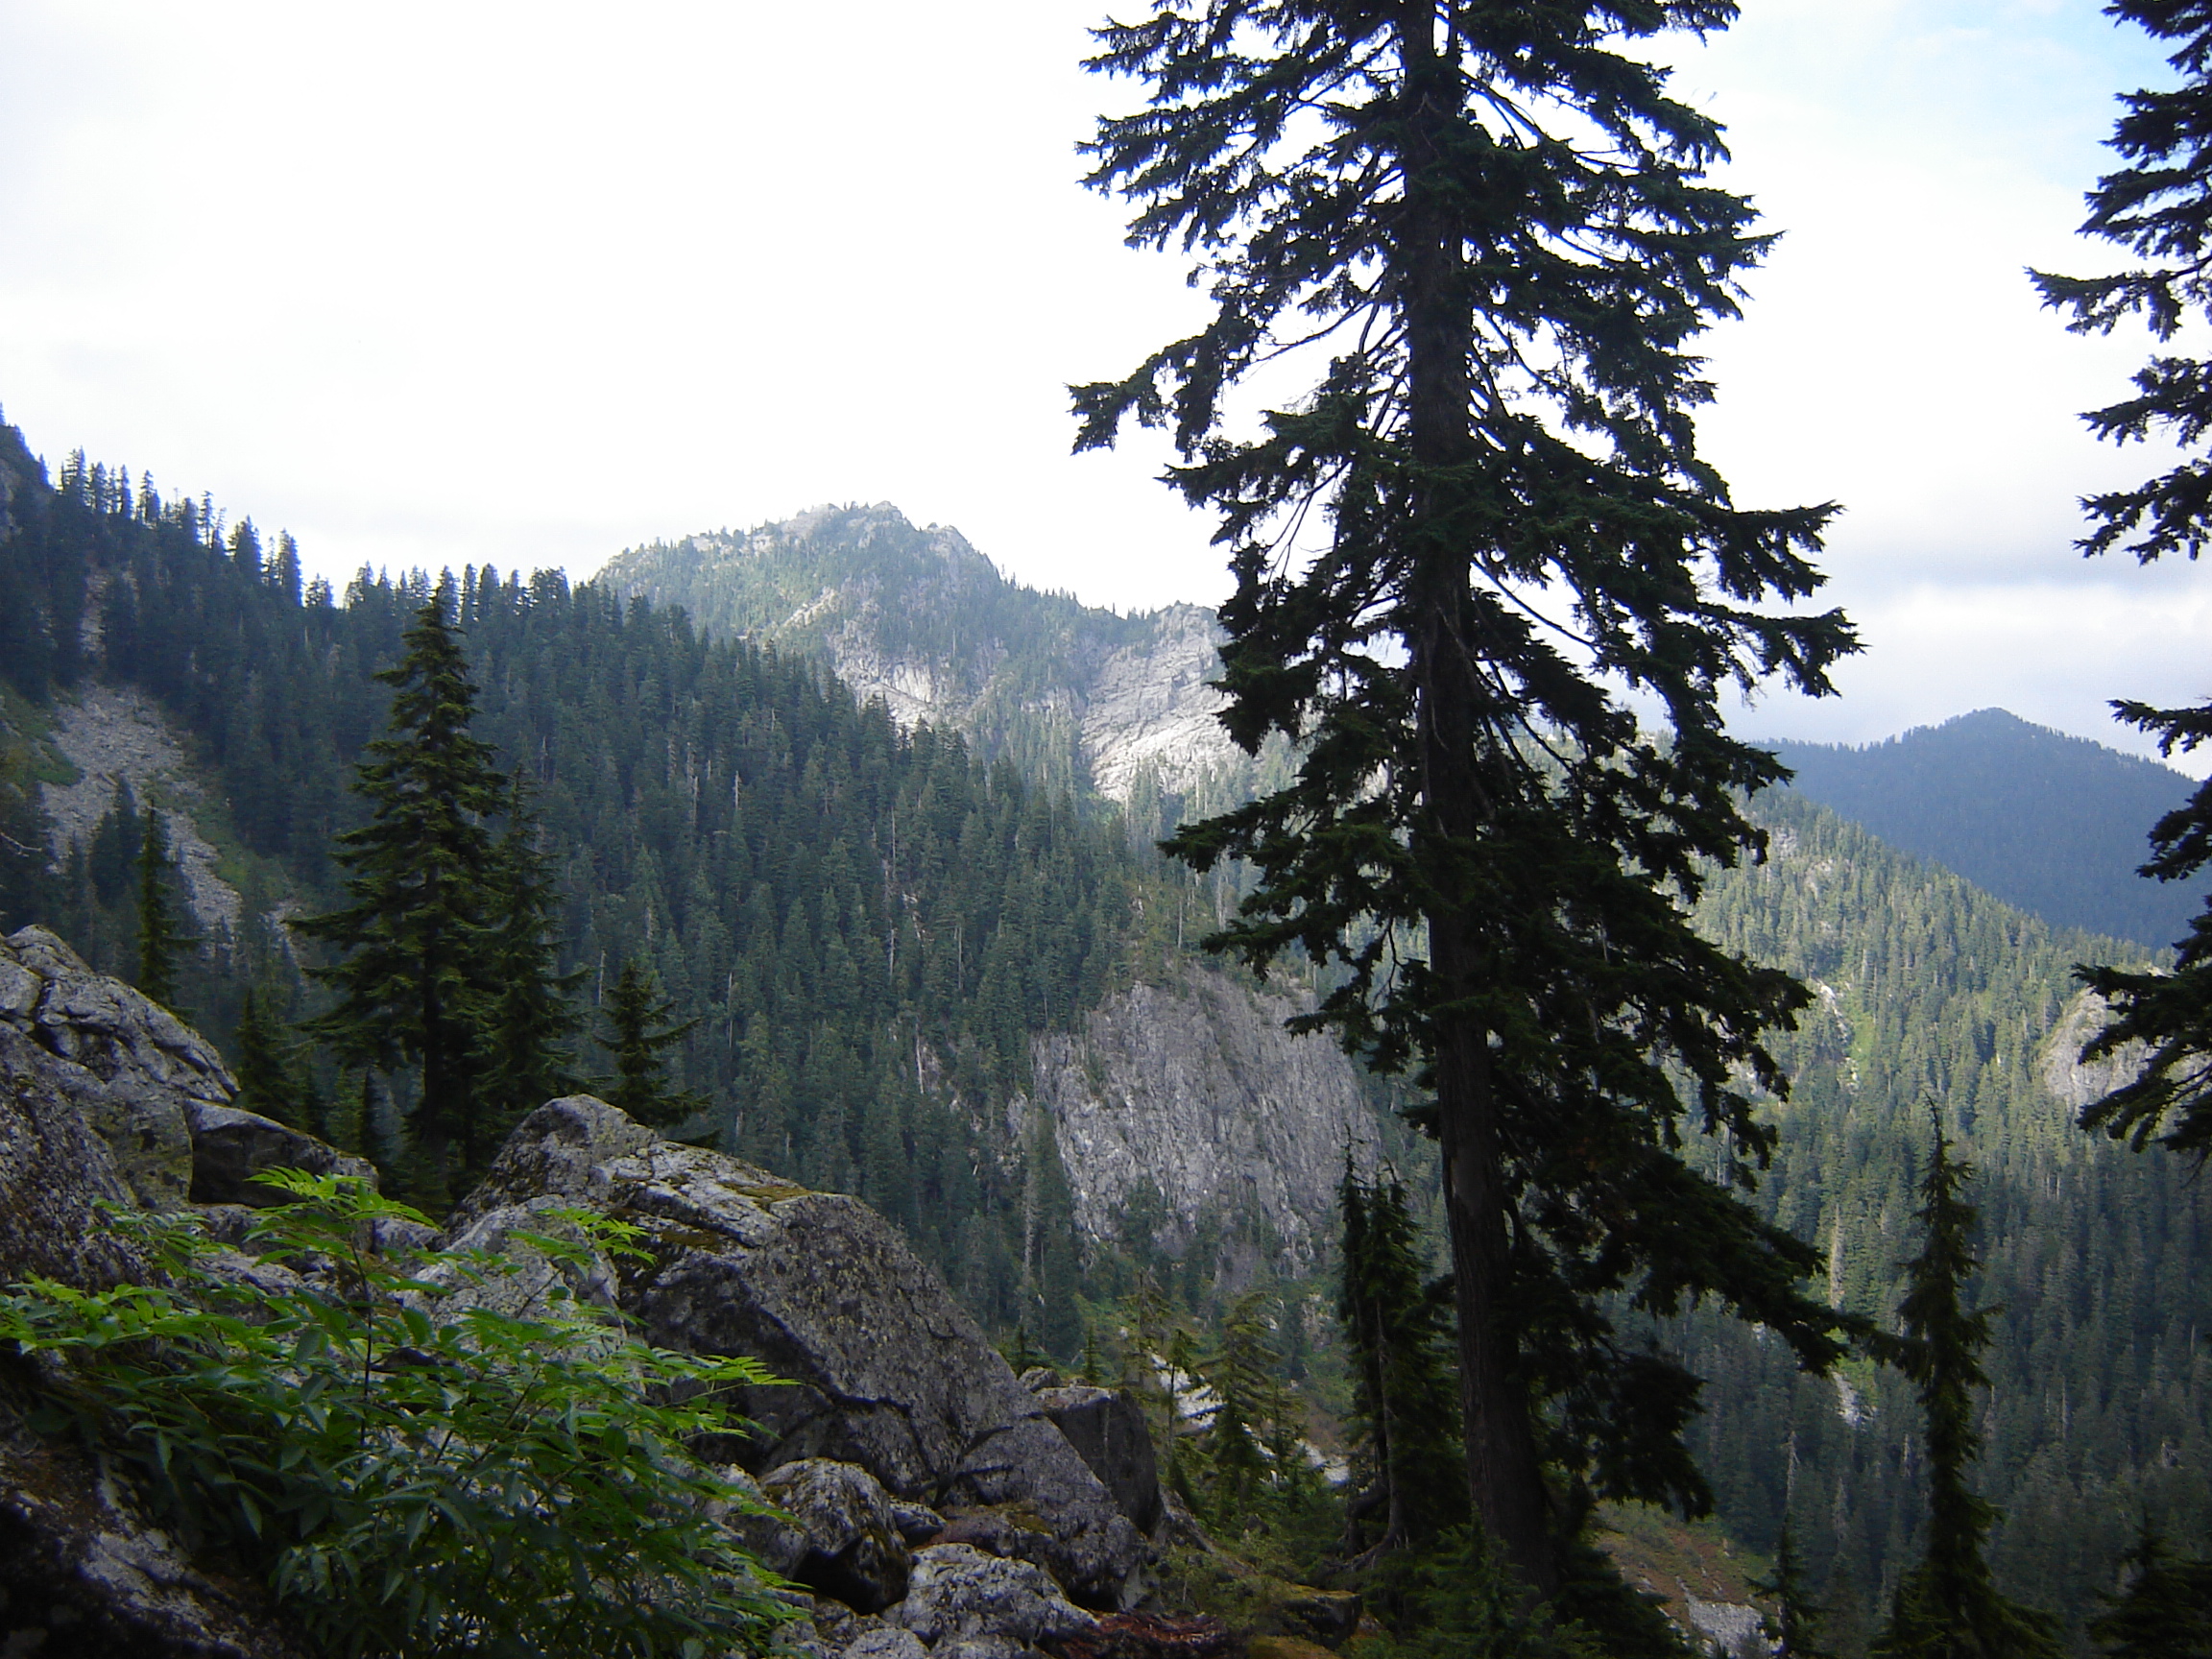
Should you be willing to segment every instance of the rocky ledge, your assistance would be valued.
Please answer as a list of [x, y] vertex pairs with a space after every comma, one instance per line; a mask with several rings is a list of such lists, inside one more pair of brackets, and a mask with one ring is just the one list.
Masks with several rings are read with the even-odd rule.
[[[1225, 1652], [1229, 1637], [1214, 1622], [1165, 1619], [1145, 1609], [1165, 1506], [1135, 1402], [1104, 1389], [1025, 1387], [891, 1225], [854, 1198], [804, 1190], [719, 1153], [666, 1142], [606, 1103], [582, 1095], [551, 1102], [522, 1122], [439, 1243], [500, 1251], [544, 1209], [583, 1205], [641, 1228], [642, 1259], [567, 1266], [581, 1293], [614, 1307], [651, 1340], [675, 1349], [757, 1357], [788, 1382], [737, 1403], [758, 1431], [708, 1449], [775, 1511], [725, 1517], [768, 1565], [797, 1584], [783, 1645], [814, 1659], [1010, 1659], [1041, 1647], [1130, 1659]], [[101, 1203], [203, 1214], [218, 1238], [240, 1237], [253, 1171], [277, 1164], [372, 1175], [368, 1166], [291, 1128], [230, 1106], [236, 1087], [211, 1045], [130, 987], [93, 973], [53, 935], [32, 927], [0, 944], [0, 1284], [40, 1275], [87, 1288], [141, 1278], [148, 1269], [107, 1230]], [[15, 1407], [30, 1378], [24, 1362], [0, 1357], [0, 1651], [218, 1659], [287, 1659], [304, 1647], [258, 1585], [191, 1556], [95, 1456], [30, 1433]]]

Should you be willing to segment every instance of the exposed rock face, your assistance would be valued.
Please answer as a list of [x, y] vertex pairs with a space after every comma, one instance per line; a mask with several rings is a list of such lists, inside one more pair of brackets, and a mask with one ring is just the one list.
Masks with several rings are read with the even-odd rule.
[[2104, 999], [2092, 991], [2080, 990], [2069, 1002], [2042, 1043], [2037, 1054], [2037, 1073], [2047, 1092], [2076, 1113], [2136, 1078], [2147, 1053], [2139, 1043], [2127, 1045], [2119, 1052], [2085, 1064], [2080, 1057], [2080, 1050], [2107, 1022], [2108, 1010]]
[[167, 1533], [149, 1524], [128, 1494], [72, 1450], [0, 1434], [0, 1654], [77, 1659], [304, 1659], [307, 1649], [255, 1584], [216, 1576], [189, 1559]]
[[1021, 1646], [1076, 1635], [1095, 1627], [1094, 1616], [1070, 1604], [1044, 1572], [1030, 1563], [991, 1556], [967, 1545], [954, 1543], [927, 1547], [916, 1553], [909, 1593], [895, 1614], [898, 1623], [943, 1653], [950, 1643], [980, 1638], [1009, 1640]]
[[1041, 1519], [1054, 1576], [1080, 1600], [1116, 1604], [1148, 1553], [1135, 1527], [938, 1279], [873, 1211], [853, 1198], [805, 1191], [719, 1153], [664, 1142], [604, 1102], [579, 1095], [550, 1103], [522, 1123], [451, 1223], [457, 1239], [501, 1225], [535, 1200], [561, 1199], [602, 1207], [643, 1228], [651, 1262], [621, 1266], [620, 1306], [652, 1340], [674, 1349], [755, 1357], [793, 1385], [753, 1390], [735, 1404], [762, 1431], [732, 1448], [738, 1461], [757, 1471], [814, 1456], [860, 1465], [896, 1497], [962, 1504], [1029, 1504]]
[[1374, 1126], [1350, 1062], [1327, 1037], [1292, 1037], [1282, 1022], [1303, 1006], [1289, 998], [1255, 993], [1215, 970], [1190, 969], [1169, 986], [1135, 985], [1088, 1016], [1081, 1034], [1043, 1033], [1032, 1045], [1039, 1102], [1049, 1112], [1071, 1189], [1077, 1224], [1090, 1238], [1117, 1239], [1141, 1182], [1156, 1184], [1179, 1247], [1206, 1213], [1260, 1212], [1293, 1258], [1306, 1260], [1334, 1227], [1334, 1194], [1347, 1143], [1362, 1161], [1372, 1156]]
[[1227, 700], [1209, 684], [1221, 673], [1217, 647], [1224, 636], [1213, 613], [1186, 603], [1152, 613], [1150, 637], [1114, 650], [1105, 657], [1085, 691], [1081, 724], [1082, 744], [1095, 788], [1111, 798], [1126, 802], [1140, 772], [1149, 769], [1160, 787], [1172, 792], [1187, 791], [1208, 775], [1238, 766], [1245, 760], [1216, 718]]
[[[181, 1207], [193, 1170], [192, 1124], [199, 1114], [219, 1115], [232, 1091], [213, 1048], [131, 988], [92, 973], [52, 934], [27, 927], [0, 945], [0, 1284], [38, 1274], [89, 1289], [143, 1277], [145, 1265], [97, 1213], [99, 1201], [160, 1209]], [[304, 1651], [257, 1584], [226, 1576], [194, 1560], [148, 1516], [131, 1488], [69, 1447], [35, 1439], [0, 1406], [0, 1654], [67, 1654], [89, 1659], [288, 1659]]]
[[278, 1167], [300, 1168], [318, 1175], [344, 1174], [376, 1184], [376, 1170], [368, 1161], [340, 1152], [315, 1137], [254, 1113], [191, 1100], [186, 1105], [193, 1158], [190, 1198], [196, 1204], [236, 1204], [257, 1209], [290, 1201], [285, 1194], [252, 1180], [262, 1170]]
[[703, 627], [818, 654], [863, 700], [879, 696], [897, 721], [960, 728], [991, 747], [1007, 738], [1033, 762], [1069, 752], [1100, 792], [1124, 802], [1142, 774], [1169, 792], [1187, 791], [1204, 778], [1249, 764], [1214, 718], [1224, 700], [1207, 683], [1217, 675], [1219, 628], [1211, 612], [1187, 604], [1128, 617], [1011, 583], [954, 528], [914, 525], [887, 502], [862, 507], [823, 507], [743, 535], [707, 534], [619, 554], [602, 575], [621, 590], [686, 608]]
[[1162, 1520], [1162, 1495], [1149, 1430], [1136, 1397], [1126, 1389], [1112, 1390], [1081, 1383], [1037, 1389], [1039, 1403], [1137, 1527], [1150, 1535]]
[[905, 1597], [912, 1558], [893, 1512], [891, 1498], [875, 1479], [858, 1466], [816, 1458], [785, 1464], [763, 1477], [759, 1484], [766, 1499], [799, 1522], [809, 1545], [789, 1572], [802, 1582], [863, 1613], [875, 1613]]
[[80, 773], [78, 781], [69, 785], [41, 784], [41, 801], [59, 858], [90, 837], [100, 819], [113, 808], [120, 787], [128, 786], [143, 810], [156, 795], [165, 803], [159, 810], [194, 925], [209, 939], [235, 935], [244, 906], [239, 892], [217, 874], [218, 851], [202, 835], [184, 805], [198, 799], [200, 790], [187, 772], [184, 755], [156, 702], [132, 687], [89, 687], [78, 702], [55, 707], [53, 743]]
[[0, 1022], [23, 1040], [0, 1048], [0, 1072], [14, 1089], [68, 1102], [112, 1152], [115, 1172], [134, 1202], [153, 1211], [176, 1209], [186, 1199], [193, 1181], [192, 1110], [227, 1107], [236, 1089], [215, 1047], [132, 988], [91, 971], [67, 946], [44, 928], [28, 927], [0, 944]]

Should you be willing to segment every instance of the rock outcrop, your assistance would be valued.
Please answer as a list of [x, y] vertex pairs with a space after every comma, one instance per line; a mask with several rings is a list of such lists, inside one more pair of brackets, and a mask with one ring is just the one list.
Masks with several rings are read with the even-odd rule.
[[0, 1051], [0, 1074], [20, 1096], [67, 1101], [112, 1153], [114, 1172], [134, 1201], [151, 1211], [174, 1210], [186, 1201], [193, 1182], [192, 1111], [228, 1106], [236, 1086], [214, 1046], [129, 985], [93, 972], [65, 944], [44, 928], [27, 927], [0, 944], [0, 1023], [21, 1039]]
[[[99, 1211], [101, 1202], [171, 1212], [184, 1207], [195, 1177], [193, 1123], [219, 1121], [233, 1088], [213, 1046], [132, 989], [91, 971], [50, 932], [26, 927], [0, 945], [0, 1283], [42, 1275], [88, 1290], [143, 1278], [147, 1266]], [[26, 1361], [0, 1358], [0, 1652], [111, 1659], [287, 1659], [305, 1650], [256, 1582], [238, 1579], [192, 1557], [148, 1512], [128, 1482], [71, 1445], [42, 1440], [24, 1430], [16, 1402], [34, 1375]]]
[[1334, 1226], [1335, 1192], [1347, 1145], [1363, 1161], [1371, 1155], [1375, 1127], [1352, 1065], [1326, 1036], [1293, 1037], [1282, 1023], [1306, 1006], [1292, 998], [1255, 991], [1215, 970], [1190, 967], [1168, 985], [1133, 985], [1087, 1016], [1079, 1033], [1042, 1033], [1032, 1047], [1038, 1101], [1050, 1116], [1070, 1186], [1077, 1227], [1094, 1240], [1121, 1238], [1141, 1185], [1152, 1183], [1164, 1207], [1162, 1245], [1180, 1251], [1204, 1216], [1258, 1213], [1293, 1261], [1308, 1262]]
[[454, 1214], [453, 1238], [475, 1240], [549, 1200], [594, 1205], [641, 1228], [648, 1260], [619, 1265], [619, 1305], [651, 1340], [673, 1349], [757, 1358], [790, 1384], [748, 1390], [735, 1406], [759, 1431], [729, 1448], [735, 1460], [758, 1473], [810, 1457], [858, 1465], [894, 1496], [940, 1506], [1019, 1506], [1034, 1517], [1038, 1553], [1069, 1594], [1094, 1606], [1116, 1606], [1133, 1591], [1149, 1551], [1137, 1527], [944, 1286], [882, 1218], [852, 1197], [807, 1191], [719, 1153], [665, 1142], [612, 1107], [586, 1095], [550, 1102], [517, 1127], [480, 1187]]

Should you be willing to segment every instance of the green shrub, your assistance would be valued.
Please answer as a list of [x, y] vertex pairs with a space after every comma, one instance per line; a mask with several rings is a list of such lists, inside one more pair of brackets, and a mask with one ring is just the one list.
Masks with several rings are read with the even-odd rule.
[[[0, 1296], [0, 1341], [65, 1358], [45, 1369], [32, 1426], [47, 1433], [75, 1431], [132, 1466], [165, 1520], [193, 1547], [215, 1547], [262, 1570], [279, 1600], [332, 1655], [705, 1655], [765, 1649], [781, 1613], [773, 1579], [711, 1518], [722, 1506], [754, 1507], [685, 1450], [699, 1434], [732, 1431], [717, 1392], [772, 1381], [753, 1360], [696, 1358], [648, 1346], [564, 1287], [562, 1277], [607, 1254], [637, 1254], [635, 1228], [585, 1211], [552, 1211], [538, 1218], [549, 1231], [517, 1235], [522, 1257], [372, 1251], [373, 1223], [417, 1215], [353, 1179], [285, 1171], [269, 1178], [295, 1201], [258, 1214], [251, 1243], [269, 1266], [243, 1278], [189, 1219], [118, 1215], [163, 1265], [165, 1283], [89, 1293], [34, 1279]], [[315, 1269], [311, 1279], [271, 1269], [277, 1262]]]

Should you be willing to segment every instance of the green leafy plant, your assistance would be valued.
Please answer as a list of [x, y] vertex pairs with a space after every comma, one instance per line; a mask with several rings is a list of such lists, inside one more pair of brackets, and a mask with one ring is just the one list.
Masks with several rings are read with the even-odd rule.
[[758, 1507], [685, 1450], [699, 1434], [731, 1432], [719, 1392], [775, 1381], [754, 1360], [683, 1355], [644, 1344], [569, 1288], [610, 1256], [639, 1253], [635, 1227], [587, 1211], [547, 1210], [501, 1254], [376, 1250], [377, 1230], [421, 1217], [353, 1178], [280, 1171], [262, 1176], [295, 1200], [259, 1214], [251, 1242], [263, 1261], [249, 1276], [186, 1219], [118, 1215], [162, 1264], [165, 1282], [89, 1293], [39, 1279], [0, 1295], [0, 1336], [20, 1354], [54, 1353], [32, 1426], [47, 1433], [79, 1432], [133, 1467], [158, 1510], [191, 1546], [212, 1546], [260, 1568], [280, 1600], [333, 1655], [712, 1655], [764, 1650], [780, 1617], [776, 1579], [740, 1549], [717, 1516]]

